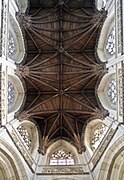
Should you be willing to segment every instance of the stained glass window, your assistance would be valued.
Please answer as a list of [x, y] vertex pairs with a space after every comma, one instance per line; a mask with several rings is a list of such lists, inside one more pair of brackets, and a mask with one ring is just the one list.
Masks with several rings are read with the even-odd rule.
[[91, 147], [93, 151], [96, 150], [104, 136], [107, 130], [107, 126], [104, 124], [99, 124], [93, 131], [93, 133], [91, 141]]
[[107, 52], [111, 55], [115, 54], [115, 26], [111, 31], [107, 40], [106, 48]]
[[8, 82], [8, 106], [10, 107], [13, 103], [15, 99], [16, 92], [15, 91], [14, 85], [9, 81]]
[[31, 147], [31, 140], [28, 130], [22, 125], [20, 125], [17, 129], [23, 140], [24, 140], [24, 144], [26, 145], [27, 149], [30, 149]]
[[116, 86], [116, 80], [114, 79], [112, 79], [109, 84], [108, 89], [108, 96], [110, 100], [110, 102], [114, 104], [115, 105], [117, 101], [117, 97]]
[[72, 154], [71, 153], [71, 152], [64, 150], [58, 150], [54, 152], [51, 156], [50, 161], [50, 165], [74, 165], [75, 163], [74, 159], [74, 155]]
[[11, 32], [9, 32], [9, 36], [8, 45], [8, 56], [10, 57], [14, 55], [16, 51], [16, 44], [13, 36]]

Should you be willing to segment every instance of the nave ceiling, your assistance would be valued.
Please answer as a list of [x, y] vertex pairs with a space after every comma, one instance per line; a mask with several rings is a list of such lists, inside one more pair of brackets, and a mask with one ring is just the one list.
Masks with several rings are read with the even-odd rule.
[[100, 81], [103, 76], [107, 71], [104, 63], [101, 63], [96, 53], [97, 44], [99, 36], [106, 14], [105, 10], [98, 11], [95, 7], [95, 2], [92, 0], [78, 0], [74, 1], [70, 0], [60, 0], [48, 1], [30, 0], [30, 1], [26, 14], [18, 13], [17, 17], [22, 29], [24, 35], [26, 52], [25, 58], [22, 64], [19, 64], [16, 74], [23, 80], [26, 94], [25, 103], [22, 111], [18, 116], [19, 120], [27, 119], [35, 122], [39, 130], [40, 141], [39, 144], [39, 150], [44, 154], [49, 146], [54, 142], [60, 139], [64, 139], [74, 145], [77, 149], [79, 153], [85, 152], [84, 137], [85, 128], [88, 122], [96, 118], [102, 119], [107, 115], [107, 111], [102, 107], [98, 99], [97, 92], [97, 88]]

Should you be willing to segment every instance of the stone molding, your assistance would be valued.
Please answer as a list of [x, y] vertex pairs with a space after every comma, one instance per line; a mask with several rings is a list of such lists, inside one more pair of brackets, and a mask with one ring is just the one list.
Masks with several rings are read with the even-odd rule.
[[67, 175], [65, 174], [70, 175], [78, 175], [89, 174], [88, 172], [84, 172], [83, 166], [81, 165], [77, 165], [75, 166], [72, 165], [68, 166], [42, 166], [38, 168], [41, 169], [40, 173], [37, 173], [37, 175], [55, 175], [53, 174], [58, 175]]

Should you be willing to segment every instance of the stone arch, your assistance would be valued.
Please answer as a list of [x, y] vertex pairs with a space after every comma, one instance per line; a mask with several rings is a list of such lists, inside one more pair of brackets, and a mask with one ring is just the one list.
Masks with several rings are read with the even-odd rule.
[[114, 143], [108, 150], [103, 160], [102, 165], [100, 169], [99, 178], [97, 179], [102, 180], [104, 177], [104, 179], [109, 180], [117, 180], [115, 179], [123, 180], [124, 176], [124, 135], [122, 136], [118, 139]]
[[45, 157], [45, 164], [49, 164], [49, 162], [51, 155], [54, 151], [62, 148], [71, 152], [74, 156], [75, 160], [75, 164], [80, 164], [80, 160], [79, 155], [76, 148], [71, 144], [68, 142], [64, 140], [59, 140], [55, 142], [47, 149], [47, 151]]
[[[39, 140], [38, 131], [36, 125], [34, 123], [27, 120], [24, 120], [24, 121], [20, 123], [17, 127], [18, 132], [19, 132], [18, 128], [21, 127], [23, 127], [25, 130], [26, 128], [26, 130], [30, 137], [31, 143], [31, 148], [30, 146], [29, 150], [32, 155], [32, 157], [36, 155], [39, 145]], [[21, 133], [18, 134], [21, 136]], [[23, 137], [22, 140], [24, 140]]]
[[21, 179], [25, 180], [29, 180], [28, 179], [26, 172], [26, 171], [22, 162], [20, 158], [19, 157], [19, 156], [13, 148], [13, 147], [8, 144], [8, 143], [4, 141], [6, 140], [0, 139], [0, 169], [1, 167], [4, 174], [5, 180], [8, 179], [12, 179], [10, 178], [17, 180], [15, 179], [21, 180]]
[[[93, 136], [94, 136], [94, 131], [97, 130], [98, 127], [102, 125], [105, 125], [107, 127], [103, 122], [101, 119], [95, 119], [91, 121], [87, 124], [84, 137], [84, 142], [87, 149], [91, 155], [93, 154], [93, 150], [91, 145]], [[104, 136], [99, 140], [101, 141], [102, 140]], [[98, 144], [96, 148], [100, 145]], [[106, 130], [107, 132], [107, 129]]]
[[105, 22], [104, 23], [103, 27], [101, 31], [99, 41], [98, 40], [97, 53], [99, 58], [102, 62], [106, 62], [110, 57], [108, 56], [106, 52], [106, 47], [105, 49], [106, 45], [107, 39], [110, 31], [114, 23], [114, 11], [110, 12], [112, 13], [109, 13], [107, 18]]
[[117, 110], [116, 109], [116, 105], [111, 102], [108, 96], [107, 91], [108, 93], [108, 88], [111, 80], [114, 79], [116, 79], [116, 76], [114, 72], [109, 72], [111, 73], [107, 73], [102, 79], [98, 87], [97, 93], [100, 101], [103, 107], [109, 111], [109, 112]]
[[12, 12], [10, 11], [9, 19], [8, 23], [9, 21], [9, 31], [12, 35], [16, 48], [16, 50], [14, 54], [10, 57], [14, 62], [18, 63], [22, 62], [23, 58], [24, 60], [25, 50], [25, 46], [23, 37], [21, 29], [18, 22], [17, 21], [13, 14], [11, 14]]
[[22, 83], [18, 77], [14, 75], [8, 75], [8, 82], [11, 82], [14, 88], [14, 92], [12, 92], [16, 94], [14, 96], [14, 100], [13, 102], [8, 109], [9, 113], [13, 112], [14, 113], [18, 111], [22, 105], [24, 98], [24, 89]]

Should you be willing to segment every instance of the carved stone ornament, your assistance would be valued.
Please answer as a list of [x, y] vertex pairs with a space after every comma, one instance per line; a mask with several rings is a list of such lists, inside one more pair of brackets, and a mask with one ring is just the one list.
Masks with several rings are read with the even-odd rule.
[[47, 167], [42, 167], [41, 172], [41, 174], [55, 174], [59, 175], [60, 173], [60, 175], [65, 174], [63, 175], [68, 174], [68, 175], [71, 174], [69, 175], [75, 174], [79, 175], [80, 174], [84, 174], [84, 172], [83, 167], [79, 166], [59, 166], [61, 167], [57, 166], [45, 166]]

